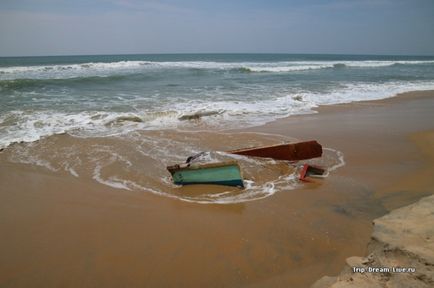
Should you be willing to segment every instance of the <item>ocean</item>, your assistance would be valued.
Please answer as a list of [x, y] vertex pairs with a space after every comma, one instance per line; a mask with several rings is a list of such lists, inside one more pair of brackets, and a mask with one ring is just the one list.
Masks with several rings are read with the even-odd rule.
[[[103, 184], [117, 189], [146, 192], [190, 202], [228, 204], [262, 199], [278, 192], [295, 189], [301, 185], [297, 179], [297, 167], [269, 159], [252, 159], [228, 154], [223, 151], [252, 146], [272, 144], [295, 140], [284, 136], [253, 133], [229, 133], [228, 129], [256, 126], [290, 115], [313, 113], [316, 106], [386, 98], [406, 91], [434, 89], [434, 57], [320, 55], [252, 54], [182, 54], [178, 55], [110, 55], [0, 58], [0, 149], [8, 147], [1, 158], [11, 162], [40, 166], [63, 177], [67, 175]], [[187, 157], [203, 151], [209, 151], [201, 161], [237, 160], [243, 172], [246, 189], [215, 188], [198, 191], [189, 187], [179, 187], [172, 184], [166, 166], [184, 162]], [[344, 154], [332, 147], [325, 147], [323, 156], [312, 163], [326, 167], [329, 172], [345, 165]]]
[[[303, 113], [312, 113], [312, 108], [322, 105], [386, 98], [404, 91], [434, 89], [434, 57], [388, 56], [308, 55], [264, 54], [181, 54], [177, 55], [113, 55], [79, 56], [26, 57], [0, 58], [0, 149], [14, 142], [33, 141], [41, 137], [65, 132], [82, 136], [91, 135], [111, 135], [133, 130], [190, 129], [208, 127], [219, 129], [259, 125], [281, 117]], [[193, 118], [197, 121], [182, 121]]]

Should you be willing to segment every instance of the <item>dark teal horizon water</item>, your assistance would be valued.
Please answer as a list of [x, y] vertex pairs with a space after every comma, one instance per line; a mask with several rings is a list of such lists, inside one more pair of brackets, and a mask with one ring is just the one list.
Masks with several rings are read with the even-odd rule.
[[384, 55], [342, 54], [312, 54], [270, 53], [160, 53], [151, 53], [149, 54], [129, 54], [75, 55], [29, 56], [0, 56], [0, 66], [31, 65], [85, 63], [97, 60], [101, 62], [126, 61], [138, 61], [142, 60], [153, 61], [220, 61], [224, 62], [228, 61], [232, 61], [236, 62], [242, 60], [266, 61], [301, 61], [316, 60], [321, 61], [346, 60], [360, 60], [358, 61], [371, 60], [434, 60], [434, 55]]

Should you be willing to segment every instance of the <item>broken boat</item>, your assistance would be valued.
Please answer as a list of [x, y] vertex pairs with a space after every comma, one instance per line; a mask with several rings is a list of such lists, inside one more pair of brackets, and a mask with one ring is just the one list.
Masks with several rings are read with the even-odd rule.
[[308, 164], [304, 164], [300, 170], [299, 179], [303, 181], [307, 181], [306, 177], [320, 177], [326, 174], [326, 170], [321, 167]]
[[172, 174], [173, 183], [177, 185], [200, 184], [210, 184], [230, 186], [234, 186], [244, 188], [243, 180], [239, 164], [235, 161], [224, 161], [226, 162], [210, 163], [186, 163], [169, 166], [166, 169]]
[[287, 143], [268, 146], [257, 147], [247, 148], [229, 151], [226, 152], [228, 153], [249, 156], [269, 158], [272, 158], [276, 160], [282, 160], [293, 161], [304, 160], [323, 156], [322, 155], [322, 147], [317, 141], [311, 140], [313, 141], [308, 141], [293, 143]]

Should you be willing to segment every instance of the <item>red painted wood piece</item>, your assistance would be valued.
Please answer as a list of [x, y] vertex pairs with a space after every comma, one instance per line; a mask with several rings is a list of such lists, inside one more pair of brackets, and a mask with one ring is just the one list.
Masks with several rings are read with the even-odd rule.
[[299, 179], [303, 181], [306, 181], [305, 177], [306, 178], [307, 171], [309, 167], [309, 165], [308, 164], [304, 164], [300, 172]]
[[314, 177], [317, 176], [324, 175], [325, 171], [326, 170], [322, 168], [317, 166], [306, 164], [305, 163], [300, 171], [299, 178], [300, 180], [310, 182], [305, 178], [310, 176]]
[[290, 143], [281, 144], [270, 146], [249, 148], [230, 151], [227, 153], [242, 155], [260, 157], [268, 158], [272, 158], [278, 160], [282, 160], [293, 161], [309, 159], [319, 157], [321, 157], [322, 153], [322, 146], [316, 141], [304, 141], [306, 142]]

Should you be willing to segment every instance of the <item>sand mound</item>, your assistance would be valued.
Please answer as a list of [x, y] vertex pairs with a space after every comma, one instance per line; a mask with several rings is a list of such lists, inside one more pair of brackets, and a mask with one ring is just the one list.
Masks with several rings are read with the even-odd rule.
[[326, 276], [317, 281], [311, 288], [341, 287], [434, 287], [434, 195], [422, 199], [416, 203], [393, 211], [389, 214], [374, 220], [374, 231], [368, 247], [369, 257], [351, 257], [346, 260], [346, 266], [338, 277], [330, 277]]

